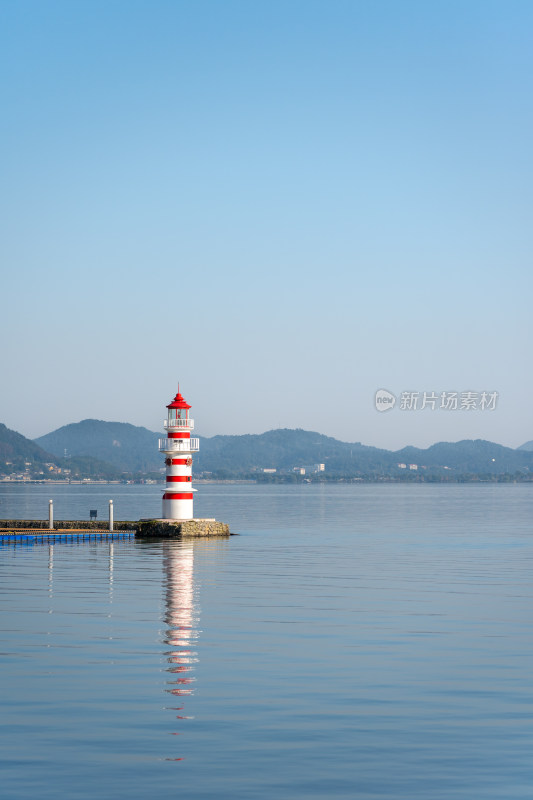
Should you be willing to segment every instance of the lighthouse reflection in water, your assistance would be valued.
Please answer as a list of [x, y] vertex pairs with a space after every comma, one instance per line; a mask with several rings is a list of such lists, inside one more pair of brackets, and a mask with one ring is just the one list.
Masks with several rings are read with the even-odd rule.
[[[193, 718], [186, 715], [186, 697], [194, 693], [194, 665], [198, 661], [195, 644], [199, 634], [197, 626], [199, 617], [195, 601], [194, 574], [194, 546], [192, 542], [174, 541], [163, 543], [163, 560], [166, 585], [165, 589], [166, 609], [164, 620], [167, 626], [164, 637], [164, 643], [169, 647], [165, 654], [169, 665], [167, 670], [170, 674], [167, 691], [179, 702], [171, 707], [177, 714], [177, 720], [188, 720]], [[179, 735], [183, 731], [177, 730], [174, 735]]]

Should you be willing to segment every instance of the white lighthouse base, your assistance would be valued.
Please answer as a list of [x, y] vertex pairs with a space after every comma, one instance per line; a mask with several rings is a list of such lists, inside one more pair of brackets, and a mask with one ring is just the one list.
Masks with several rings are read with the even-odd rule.
[[168, 520], [177, 520], [184, 521], [193, 519], [193, 499], [171, 499], [163, 498], [162, 505], [162, 518]]

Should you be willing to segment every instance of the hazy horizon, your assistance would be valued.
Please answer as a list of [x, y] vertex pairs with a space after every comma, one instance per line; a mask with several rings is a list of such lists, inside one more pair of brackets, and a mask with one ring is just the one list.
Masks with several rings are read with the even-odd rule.
[[[257, 433], [281, 427], [313, 430], [335, 438], [389, 449], [479, 438], [515, 447], [533, 439], [530, 408], [533, 386], [530, 364], [533, 230], [530, 222], [533, 190], [532, 139], [533, 5], [523, 0], [380, 3], [314, 0], [265, 3], [159, 0], [149, 4], [95, 0], [3, 3], [0, 31], [4, 121], [0, 134], [3, 158], [3, 327], [1, 421], [31, 439], [83, 418], [122, 420], [157, 431], [179, 383], [202, 435]], [[439, 409], [441, 396], [476, 393], [476, 407]], [[378, 389], [396, 395], [396, 408], [379, 413], [374, 402]], [[400, 409], [401, 393], [418, 393], [418, 409]], [[437, 397], [436, 407], [419, 408], [424, 394]], [[481, 396], [499, 395], [493, 410]]]

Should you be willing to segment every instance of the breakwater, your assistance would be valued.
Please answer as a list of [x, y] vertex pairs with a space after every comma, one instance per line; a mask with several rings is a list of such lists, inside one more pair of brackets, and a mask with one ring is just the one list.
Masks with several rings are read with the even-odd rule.
[[77, 538], [88, 535], [96, 535], [128, 533], [140, 538], [170, 538], [193, 537], [226, 536], [230, 535], [229, 525], [212, 519], [195, 519], [182, 521], [153, 519], [145, 519], [137, 521], [114, 521], [111, 529], [107, 521], [56, 520], [50, 525], [49, 521], [12, 519], [10, 520], [0, 520], [0, 538], [11, 537], [16, 534], [23, 536], [60, 536]]

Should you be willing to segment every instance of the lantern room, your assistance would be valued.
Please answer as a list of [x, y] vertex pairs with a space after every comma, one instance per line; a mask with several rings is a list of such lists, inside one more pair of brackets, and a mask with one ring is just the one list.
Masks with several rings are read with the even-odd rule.
[[185, 400], [178, 389], [178, 392], [172, 402], [167, 406], [168, 412], [168, 421], [175, 420], [185, 420], [189, 419], [189, 410], [191, 407]]

